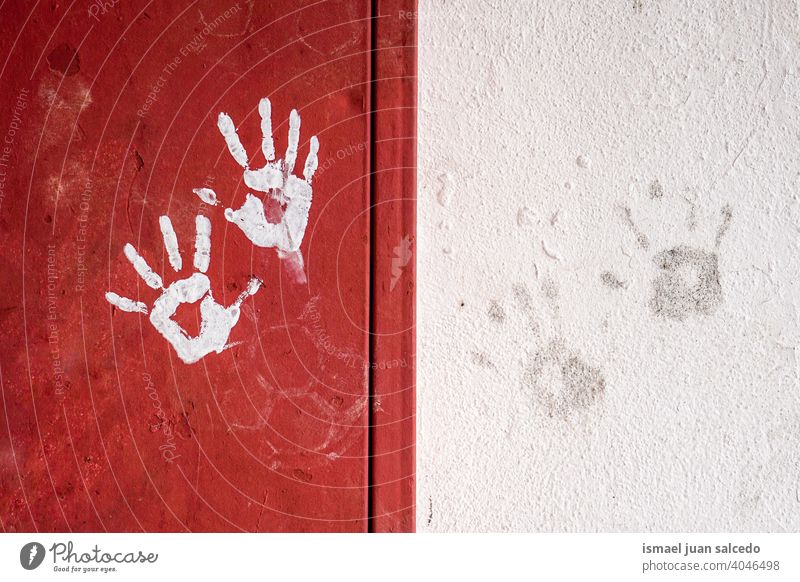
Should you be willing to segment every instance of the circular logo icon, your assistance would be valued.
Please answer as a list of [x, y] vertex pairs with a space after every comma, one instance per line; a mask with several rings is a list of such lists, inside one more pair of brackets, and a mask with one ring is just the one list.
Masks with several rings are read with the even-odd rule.
[[32, 570], [41, 565], [45, 557], [45, 549], [43, 545], [37, 542], [30, 542], [23, 546], [20, 552], [20, 562], [23, 568], [27, 570]]

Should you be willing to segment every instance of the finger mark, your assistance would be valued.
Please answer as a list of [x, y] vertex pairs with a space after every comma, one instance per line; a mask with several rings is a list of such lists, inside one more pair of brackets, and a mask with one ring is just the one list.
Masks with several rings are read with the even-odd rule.
[[290, 114], [288, 138], [288, 144], [285, 157], [285, 173], [289, 176], [293, 171], [297, 155], [299, 140], [301, 120], [297, 110], [293, 109]]
[[271, 102], [267, 97], [263, 97], [259, 103], [258, 108], [261, 119], [262, 143], [262, 151], [267, 161], [272, 161], [275, 157], [274, 141], [272, 133], [271, 112]]
[[182, 267], [182, 258], [180, 254], [177, 238], [173, 226], [169, 217], [165, 215], [159, 218], [159, 223], [163, 238], [165, 247], [167, 251], [170, 264], [177, 273]]
[[285, 240], [281, 240], [276, 246], [283, 251], [290, 252], [299, 250], [309, 220], [309, 216], [312, 200], [312, 187], [306, 182], [292, 175], [287, 182], [285, 193], [288, 202], [281, 223], [285, 228]]
[[147, 314], [148, 310], [145, 304], [141, 302], [134, 301], [128, 298], [122, 297], [112, 292], [108, 292], [104, 295], [109, 303], [123, 311], [128, 312], [135, 312]]
[[160, 289], [164, 286], [161, 277], [153, 271], [143, 257], [140, 256], [132, 245], [129, 243], [124, 246], [124, 253], [127, 259], [129, 260], [136, 271], [145, 283], [153, 289]]
[[288, 252], [278, 249], [276, 253], [283, 263], [289, 278], [297, 284], [303, 284], [307, 283], [307, 277], [305, 272], [303, 255], [301, 250], [291, 251]]
[[218, 200], [215, 191], [209, 188], [196, 188], [192, 191], [205, 203], [214, 206], [218, 205]]
[[239, 296], [234, 303], [234, 306], [239, 306], [245, 300], [250, 296], [254, 295], [258, 291], [262, 285], [262, 282], [258, 278], [254, 277], [249, 281], [247, 288]]
[[211, 231], [211, 222], [207, 217], [200, 215], [196, 215], [196, 234], [194, 262], [194, 267], [201, 272], [205, 273], [209, 267], [210, 259], [211, 239], [210, 241]]
[[228, 148], [233, 158], [244, 168], [248, 168], [248, 156], [240, 140], [233, 122], [231, 118], [225, 113], [220, 113], [218, 117], [218, 127], [226, 142]]
[[304, 168], [304, 178], [310, 185], [314, 174], [318, 166], [318, 156], [319, 144], [317, 136], [312, 136], [310, 140], [309, 153], [306, 160]]

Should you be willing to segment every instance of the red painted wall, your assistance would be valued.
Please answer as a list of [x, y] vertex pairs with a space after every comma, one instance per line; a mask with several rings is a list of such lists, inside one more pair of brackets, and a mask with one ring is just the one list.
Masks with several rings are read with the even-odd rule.
[[[0, 285], [0, 525], [7, 531], [407, 531], [413, 530], [413, 306], [414, 182], [415, 16], [409, 2], [311, 1], [262, 2], [205, 0], [197, 2], [4, 3], [0, 8], [0, 140], [0, 259], [4, 275]], [[298, 165], [302, 167], [312, 134], [319, 136], [320, 148], [310, 220], [302, 246], [307, 282], [298, 283], [272, 249], [256, 247], [223, 217], [223, 207], [240, 206], [248, 190], [215, 125], [219, 111], [229, 112], [250, 155], [256, 155], [261, 138], [257, 103], [264, 95], [271, 99], [277, 152], [285, 150], [289, 111], [296, 107], [302, 119]], [[241, 318], [228, 339], [237, 345], [187, 366], [144, 316], [113, 309], [102, 296], [109, 290], [151, 305], [159, 293], [143, 285], [122, 252], [130, 242], [167, 283], [188, 275], [197, 213], [212, 220], [210, 281], [215, 299], [230, 305], [254, 275], [265, 287], [243, 304]], [[169, 267], [157, 221], [164, 214], [171, 217], [188, 271], [177, 276]], [[191, 333], [198, 331], [199, 311], [196, 304], [181, 309], [175, 318]], [[191, 190], [212, 186], [225, 206], [204, 206]], [[375, 109], [376, 102], [397, 111], [388, 115]], [[406, 362], [388, 369], [377, 364], [391, 360]]]

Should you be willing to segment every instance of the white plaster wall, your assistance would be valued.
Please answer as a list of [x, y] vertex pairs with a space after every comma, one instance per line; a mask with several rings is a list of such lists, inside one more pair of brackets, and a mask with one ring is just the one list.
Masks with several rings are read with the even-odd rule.
[[800, 393], [797, 364], [800, 212], [800, 10], [797, 1], [623, 0], [582, 1], [420, 0], [418, 419], [418, 530], [423, 531], [800, 531]]

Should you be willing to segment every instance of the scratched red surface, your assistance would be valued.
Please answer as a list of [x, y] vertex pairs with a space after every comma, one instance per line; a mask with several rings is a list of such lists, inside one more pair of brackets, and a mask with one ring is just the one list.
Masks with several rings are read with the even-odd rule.
[[[405, 531], [413, 530], [413, 260], [394, 251], [406, 235], [414, 243], [413, 203], [397, 202], [377, 226], [373, 202], [413, 197], [415, 50], [398, 50], [386, 64], [369, 50], [375, 41], [403, 45], [415, 42], [413, 4], [339, 0], [150, 2], [0, 2], [0, 234], [0, 338], [0, 524], [4, 531]], [[224, 206], [240, 207], [248, 190], [215, 125], [219, 111], [229, 112], [249, 153], [255, 156], [261, 136], [256, 105], [263, 96], [271, 98], [277, 151], [285, 150], [288, 114], [295, 107], [302, 117], [299, 164], [304, 160], [313, 134], [321, 143], [309, 225], [302, 245], [307, 283], [298, 283], [272, 249], [254, 247], [223, 215]], [[142, 283], [123, 254], [124, 243], [132, 243], [167, 284], [190, 273], [196, 214], [212, 220], [210, 280], [215, 299], [227, 306], [255, 275], [265, 287], [243, 304], [241, 318], [229, 337], [234, 347], [185, 365], [144, 316], [113, 309], [103, 298], [108, 289], [151, 305], [159, 294]], [[400, 69], [406, 80], [390, 91], [407, 111], [387, 124], [369, 108], [388, 99], [371, 81], [371, 73]], [[398, 138], [387, 165], [408, 167], [384, 185], [371, 179], [376, 126]], [[185, 260], [180, 276], [169, 267], [157, 222], [163, 214], [171, 217]], [[175, 317], [192, 334], [199, 328], [197, 304], [183, 308]], [[204, 206], [191, 189], [212, 186], [224, 205]], [[376, 357], [406, 362], [389, 373], [370, 363]], [[378, 346], [369, 326], [395, 338]], [[373, 30], [373, 15], [386, 7], [382, 30]], [[381, 300], [392, 317], [386, 323], [374, 308]], [[401, 296], [386, 295], [400, 284]]]

